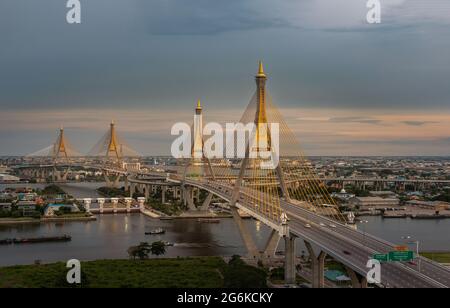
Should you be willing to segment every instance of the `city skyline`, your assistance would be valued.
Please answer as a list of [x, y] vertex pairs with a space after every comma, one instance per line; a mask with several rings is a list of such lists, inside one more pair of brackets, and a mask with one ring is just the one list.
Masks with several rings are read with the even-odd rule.
[[450, 5], [444, 1], [384, 1], [382, 22], [379, 26], [365, 24], [366, 4], [360, 1], [284, 1], [275, 7], [271, 2], [241, 1], [210, 5], [204, 1], [192, 2], [168, 1], [164, 5], [153, 0], [149, 11], [144, 1], [101, 1], [83, 3], [83, 21], [81, 25], [67, 25], [64, 20], [66, 7], [49, 0], [28, 4], [7, 0], [0, 4], [1, 63], [0, 120], [0, 155], [25, 155], [36, 151], [53, 142], [60, 124], [65, 126], [69, 137], [81, 152], [86, 152], [105, 131], [111, 119], [116, 119], [118, 127], [132, 146], [145, 155], [169, 154], [171, 125], [179, 121], [191, 121], [196, 100], [200, 98], [205, 106], [205, 121], [238, 121], [253, 93], [254, 83], [252, 75], [258, 60], [264, 60], [269, 78], [268, 89], [308, 155], [450, 155], [450, 95], [448, 84], [450, 73], [449, 44]]

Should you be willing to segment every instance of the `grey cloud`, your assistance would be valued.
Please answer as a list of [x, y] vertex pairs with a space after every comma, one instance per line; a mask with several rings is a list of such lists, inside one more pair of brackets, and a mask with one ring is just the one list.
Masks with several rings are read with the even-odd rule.
[[407, 125], [414, 126], [423, 126], [427, 124], [434, 124], [439, 122], [431, 121], [403, 121], [402, 123]]
[[338, 117], [330, 118], [329, 120], [330, 122], [341, 123], [355, 123], [372, 124], [377, 125], [382, 123], [382, 121], [374, 118], [367, 117], [355, 117], [352, 116], [348, 117]]

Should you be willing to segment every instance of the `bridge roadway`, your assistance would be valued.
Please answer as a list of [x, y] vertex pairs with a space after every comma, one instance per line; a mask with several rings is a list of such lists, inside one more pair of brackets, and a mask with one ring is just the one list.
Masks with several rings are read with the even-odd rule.
[[[320, 216], [314, 213], [282, 199], [281, 206], [289, 218], [289, 229], [291, 234], [309, 241], [334, 258], [365, 277], [368, 271], [366, 264], [369, 258], [375, 253], [386, 253], [395, 249], [395, 245], [344, 225], [325, 217]], [[410, 288], [450, 288], [450, 269], [425, 258], [420, 258], [421, 272], [418, 271], [418, 265], [399, 263], [383, 263], [381, 274], [382, 284], [387, 287]], [[186, 184], [204, 189], [230, 202], [234, 187], [211, 181], [203, 182], [191, 180], [186, 180]], [[245, 195], [251, 196], [246, 192], [242, 190], [237, 205], [238, 206], [259, 220], [261, 215], [256, 214], [251, 204], [245, 204]], [[261, 221], [272, 227], [278, 223], [267, 219]], [[180, 181], [169, 178], [169, 181]], [[310, 223], [311, 229], [305, 226]]]

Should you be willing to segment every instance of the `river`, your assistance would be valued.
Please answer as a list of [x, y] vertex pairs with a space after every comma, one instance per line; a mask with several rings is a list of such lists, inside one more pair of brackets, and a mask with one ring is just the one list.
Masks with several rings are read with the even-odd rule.
[[[174, 247], [168, 247], [166, 256], [170, 257], [183, 256], [199, 256], [245, 254], [245, 249], [233, 219], [223, 219], [217, 224], [210, 224], [200, 223], [193, 219], [177, 219], [169, 221], [161, 221], [157, 219], [152, 219], [140, 214], [97, 215], [97, 221], [85, 222], [74, 222], [0, 226], [0, 239], [68, 234], [72, 236], [72, 241], [65, 243], [44, 243], [40, 244], [0, 246], [0, 266], [20, 264], [29, 264], [37, 260], [47, 263], [57, 261], [66, 261], [73, 258], [83, 260], [127, 258], [127, 248], [144, 241], [151, 242], [158, 240], [164, 240], [174, 243]], [[450, 220], [431, 220], [385, 219], [378, 216], [364, 218], [370, 222], [364, 225], [366, 232], [378, 236], [394, 243], [403, 244], [402, 236], [413, 236], [420, 241], [421, 250], [450, 251]], [[78, 183], [60, 185], [64, 190], [77, 198], [92, 197], [99, 197], [95, 190], [103, 183]], [[263, 247], [270, 230], [261, 223], [250, 219], [245, 221], [249, 229], [253, 234], [259, 246]], [[166, 234], [154, 236], [145, 235], [145, 231], [160, 227], [166, 230]], [[305, 249], [299, 240], [298, 248], [299, 253]], [[43, 187], [39, 184], [29, 184], [26, 186]], [[0, 185], [1, 190], [5, 185]]]

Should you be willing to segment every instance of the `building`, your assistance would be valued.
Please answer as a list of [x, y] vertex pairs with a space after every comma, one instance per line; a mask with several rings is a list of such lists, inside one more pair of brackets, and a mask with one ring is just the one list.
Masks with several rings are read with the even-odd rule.
[[411, 200], [404, 203], [408, 206], [418, 207], [419, 208], [433, 210], [437, 211], [444, 210], [450, 210], [450, 203], [441, 201], [425, 201], [415, 200]]
[[332, 193], [331, 195], [332, 197], [345, 202], [355, 197], [355, 194], [347, 193], [345, 189], [343, 189], [338, 193]]
[[9, 202], [3, 202], [1, 203], [0, 204], [0, 211], [11, 211], [12, 207], [12, 204]]
[[366, 208], [367, 209], [383, 209], [393, 207], [398, 207], [400, 203], [400, 200], [396, 198], [391, 198], [371, 197], [355, 197], [350, 199], [348, 203], [352, 206], [362, 209]]
[[7, 174], [0, 174], [0, 182], [7, 183], [20, 182], [20, 178]]
[[389, 191], [371, 191], [370, 190], [369, 195], [374, 197], [389, 198], [393, 198], [397, 197], [397, 194], [393, 192]]

